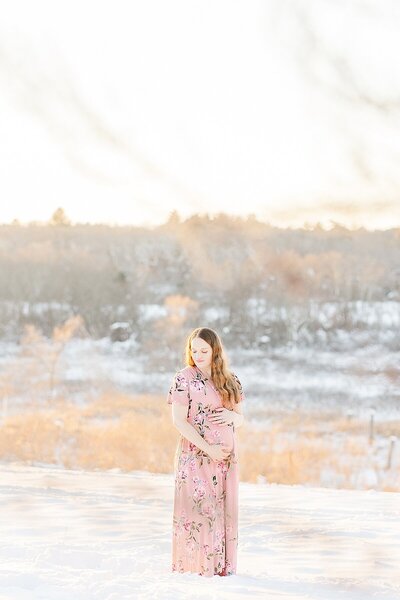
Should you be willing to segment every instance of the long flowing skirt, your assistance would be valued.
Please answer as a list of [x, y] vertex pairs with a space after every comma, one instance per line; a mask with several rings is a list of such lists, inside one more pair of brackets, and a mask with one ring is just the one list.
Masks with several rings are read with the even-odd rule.
[[193, 572], [206, 576], [235, 574], [237, 566], [238, 529], [238, 503], [239, 469], [236, 442], [228, 459], [218, 462], [214, 461], [205, 453], [192, 444], [189, 444], [190, 451], [182, 451], [182, 436], [175, 455], [175, 484], [173, 518], [172, 555], [172, 571], [185, 572]]

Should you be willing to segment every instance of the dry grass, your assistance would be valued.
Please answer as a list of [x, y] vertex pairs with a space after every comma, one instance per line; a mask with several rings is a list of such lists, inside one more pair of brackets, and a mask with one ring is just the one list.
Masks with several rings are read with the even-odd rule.
[[3, 422], [0, 432], [0, 457], [4, 460], [19, 460], [25, 462], [39, 461], [62, 464], [68, 468], [98, 468], [103, 469], [120, 468], [125, 471], [136, 470], [148, 470], [156, 472], [167, 472], [170, 468], [177, 437], [177, 432], [168, 421], [157, 397], [151, 396], [128, 397], [123, 395], [114, 394], [110, 396], [103, 395], [95, 402], [83, 407], [78, 407], [60, 400], [51, 408], [47, 407], [29, 411], [10, 417]]
[[[129, 396], [113, 392], [104, 394], [95, 401], [80, 407], [61, 399], [40, 407], [32, 405], [20, 414], [8, 417], [0, 426], [0, 459], [27, 463], [38, 462], [61, 464], [68, 468], [101, 469], [119, 468], [123, 471], [144, 470], [161, 473], [172, 472], [174, 456], [179, 434], [172, 425], [170, 407], [166, 405], [165, 398], [152, 395]], [[338, 487], [355, 488], [354, 479], [356, 472], [366, 466], [376, 469], [377, 463], [368, 444], [368, 423], [360, 423], [354, 419], [338, 418], [328, 413], [317, 416], [298, 412], [285, 415], [274, 415], [274, 420], [265, 432], [260, 432], [247, 423], [237, 430], [240, 460], [240, 477], [242, 481], [257, 482], [262, 476], [267, 482], [320, 485], [325, 471], [337, 474]], [[400, 435], [400, 422], [379, 423], [375, 430], [383, 435]], [[400, 491], [400, 482], [382, 478], [380, 488], [388, 491]]]

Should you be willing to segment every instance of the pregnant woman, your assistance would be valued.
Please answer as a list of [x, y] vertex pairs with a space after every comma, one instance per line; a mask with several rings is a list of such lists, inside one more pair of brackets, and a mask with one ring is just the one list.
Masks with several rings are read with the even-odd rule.
[[187, 366], [176, 373], [168, 393], [167, 403], [172, 404], [172, 416], [174, 425], [181, 434], [175, 457], [175, 486], [173, 516], [172, 555], [172, 571], [197, 573], [206, 576], [223, 576], [235, 574], [237, 565], [238, 527], [238, 500], [239, 468], [235, 429], [243, 423], [241, 401], [245, 398], [237, 375], [228, 369], [227, 361], [220, 338], [214, 330], [207, 328], [196, 328], [187, 338], [185, 350], [185, 361]]

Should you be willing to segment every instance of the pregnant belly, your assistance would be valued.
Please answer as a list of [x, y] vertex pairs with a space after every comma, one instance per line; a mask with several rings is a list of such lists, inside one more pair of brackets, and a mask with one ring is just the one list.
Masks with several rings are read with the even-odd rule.
[[211, 445], [220, 443], [226, 446], [229, 451], [233, 451], [234, 442], [234, 438], [233, 427], [229, 425], [218, 425], [213, 423], [210, 425], [210, 429], [205, 436], [208, 443], [213, 444]]

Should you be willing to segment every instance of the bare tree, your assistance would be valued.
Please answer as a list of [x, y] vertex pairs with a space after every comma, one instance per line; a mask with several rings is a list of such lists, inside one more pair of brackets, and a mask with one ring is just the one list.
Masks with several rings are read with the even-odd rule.
[[50, 224], [58, 226], [63, 226], [70, 225], [71, 223], [64, 210], [61, 206], [54, 211], [50, 220]]

